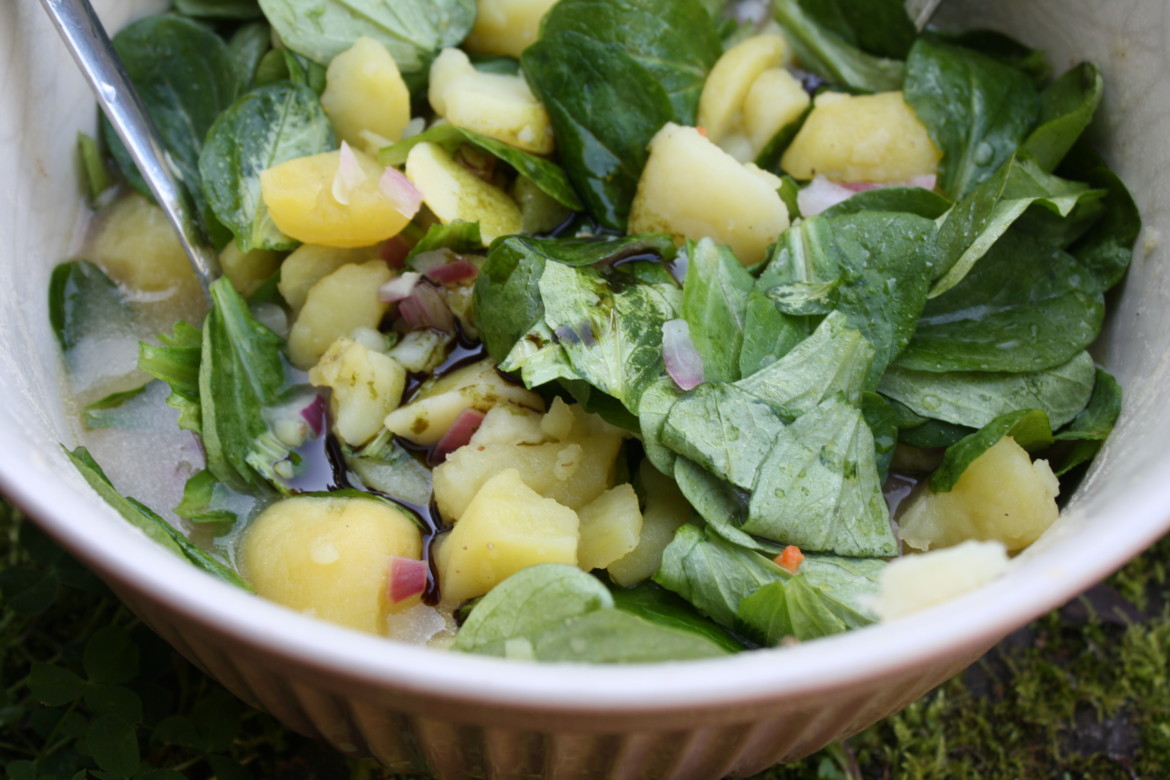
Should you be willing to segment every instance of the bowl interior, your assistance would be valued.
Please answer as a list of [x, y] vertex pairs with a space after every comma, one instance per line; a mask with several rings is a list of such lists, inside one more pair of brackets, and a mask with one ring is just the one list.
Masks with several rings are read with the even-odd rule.
[[[1028, 3], [952, 0], [939, 20], [1006, 29], [1026, 42], [1048, 50], [1059, 72], [1080, 59], [1095, 60], [1105, 72], [1107, 93], [1094, 130], [1110, 163], [1134, 192], [1146, 224], [1129, 276], [1112, 297], [1113, 313], [1096, 355], [1127, 391], [1121, 423], [1057, 526], [1013, 563], [1006, 576], [959, 600], [900, 621], [794, 648], [745, 654], [727, 661], [665, 666], [653, 676], [631, 669], [588, 667], [569, 675], [560, 669], [445, 655], [389, 643], [317, 623], [212, 581], [150, 543], [96, 498], [68, 463], [59, 446], [78, 442], [76, 415], [61, 394], [63, 369], [45, 311], [52, 265], [70, 256], [88, 217], [79, 189], [74, 147], [77, 130], [93, 131], [97, 115], [87, 88], [37, 3], [4, 3], [0, 9], [0, 60], [8, 77], [0, 81], [0, 176], [9, 183], [0, 193], [0, 435], [0, 486], [60, 540], [123, 588], [143, 593], [173, 612], [238, 641], [262, 647], [315, 668], [423, 692], [530, 706], [568, 706], [599, 710], [627, 706], [685, 707], [798, 691], [828, 690], [918, 664], [943, 662], [989, 644], [1017, 625], [1071, 597], [1139, 552], [1170, 527], [1170, 484], [1163, 476], [1170, 468], [1170, 393], [1164, 392], [1170, 372], [1170, 290], [1162, 235], [1170, 235], [1170, 150], [1161, 121], [1170, 110], [1170, 85], [1167, 81], [1170, 26], [1163, 0], [1100, 3], [1093, 0], [1034, 0]], [[156, 5], [132, 0], [96, 2], [110, 30]]]

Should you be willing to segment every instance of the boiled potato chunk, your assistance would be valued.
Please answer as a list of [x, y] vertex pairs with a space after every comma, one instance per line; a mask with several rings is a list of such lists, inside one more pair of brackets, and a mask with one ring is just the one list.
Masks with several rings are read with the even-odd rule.
[[239, 292], [247, 298], [281, 266], [281, 253], [272, 250], [256, 249], [246, 252], [241, 251], [232, 239], [219, 254], [221, 270]]
[[442, 515], [450, 521], [461, 518], [480, 487], [501, 471], [516, 468], [525, 483], [539, 494], [575, 509], [580, 509], [603, 493], [612, 484], [615, 460], [622, 441], [621, 436], [601, 435], [565, 442], [549, 442], [537, 445], [499, 444], [471, 444], [455, 450], [433, 472], [435, 501]]
[[330, 400], [334, 432], [342, 441], [353, 447], [359, 447], [382, 430], [384, 417], [399, 406], [407, 378], [405, 369], [394, 359], [348, 338], [338, 338], [329, 348], [318, 363], [309, 371], [309, 380], [315, 386], [326, 386], [331, 389]]
[[488, 410], [480, 426], [469, 440], [471, 445], [502, 444], [542, 444], [549, 438], [542, 429], [541, 424], [546, 415], [541, 415], [538, 411], [510, 403], [501, 403]]
[[924, 126], [904, 100], [902, 91], [854, 96], [837, 93], [823, 93], [816, 98], [813, 109], [781, 160], [782, 170], [798, 179], [811, 179], [818, 175], [837, 182], [893, 182], [936, 173], [941, 155]]
[[352, 47], [333, 58], [327, 68], [325, 89], [320, 98], [323, 108], [331, 119], [340, 139], [370, 154], [375, 154], [379, 148], [400, 140], [404, 129], [410, 120], [410, 94], [395, 61], [383, 44], [372, 38], [362, 36], [357, 38]]
[[753, 82], [743, 104], [743, 128], [751, 144], [754, 156], [759, 154], [777, 133], [799, 118], [809, 106], [811, 99], [798, 79], [786, 70], [777, 68], [765, 71]]
[[788, 46], [780, 35], [764, 34], [747, 38], [726, 51], [714, 65], [704, 84], [698, 107], [698, 126], [703, 128], [711, 140], [718, 144], [741, 124], [743, 106], [753, 84], [764, 71], [781, 67]]
[[389, 306], [378, 299], [378, 288], [392, 277], [392, 272], [382, 260], [372, 260], [365, 263], [344, 265], [323, 278], [312, 287], [290, 331], [287, 346], [287, 354], [293, 365], [303, 370], [311, 368], [337, 338], [348, 335], [358, 327], [377, 328]]
[[183, 297], [200, 297], [200, 287], [184, 251], [162, 210], [138, 194], [131, 194], [120, 199], [101, 215], [96, 232], [91, 239], [87, 248], [88, 258], [100, 267], [114, 280], [134, 290], [153, 293], [170, 292]]
[[643, 523], [637, 495], [630, 483], [623, 483], [608, 490], [579, 510], [579, 529], [578, 566], [585, 571], [606, 567], [631, 552], [637, 546]]
[[371, 498], [295, 497], [276, 502], [255, 518], [244, 532], [240, 550], [241, 569], [258, 594], [283, 605], [328, 621], [374, 634], [386, 634], [386, 620], [392, 609], [386, 588], [391, 556], [420, 559], [422, 551], [421, 533], [413, 521], [390, 504]]
[[454, 125], [487, 136], [524, 151], [545, 155], [550, 154], [555, 147], [551, 122], [546, 109], [535, 96], [522, 76], [481, 72], [476, 70], [465, 53], [458, 48], [446, 48], [440, 54], [431, 66], [428, 99], [436, 113]]
[[278, 290], [294, 313], [299, 312], [305, 301], [311, 288], [323, 278], [344, 265], [368, 261], [377, 258], [377, 251], [373, 248], [350, 249], [309, 244], [303, 244], [286, 257], [280, 267], [280, 278], [278, 282]]
[[937, 494], [927, 489], [911, 498], [899, 521], [902, 539], [908, 546], [921, 550], [953, 546], [970, 539], [1000, 541], [1009, 552], [1022, 549], [1037, 539], [1059, 515], [1055, 499], [1059, 492], [1059, 483], [1045, 460], [1032, 461], [1026, 451], [1010, 437], [1004, 437], [972, 462], [963, 473], [951, 491]]
[[335, 190], [341, 164], [341, 151], [334, 151], [289, 160], [260, 172], [261, 194], [272, 220], [282, 232], [302, 242], [344, 248], [365, 247], [396, 235], [409, 223], [414, 214], [402, 214], [399, 203], [379, 187], [385, 167], [361, 151], [352, 150], [362, 177], [357, 186], [348, 186], [344, 204], [338, 200]]
[[1003, 545], [995, 540], [986, 542], [969, 540], [956, 546], [927, 553], [904, 556], [883, 569], [878, 578], [878, 595], [871, 608], [879, 619], [887, 620], [921, 610], [971, 591], [1001, 575], [1008, 567], [1008, 559]]
[[789, 225], [788, 212], [778, 193], [782, 180], [752, 164], [741, 164], [693, 128], [669, 123], [650, 141], [648, 161], [643, 171], [631, 209], [628, 233], [666, 232], [678, 240], [709, 238], [731, 247], [742, 264], [752, 265], [762, 260], [768, 247]]
[[659, 472], [645, 460], [638, 471], [645, 497], [645, 506], [642, 517], [642, 525], [637, 544], [629, 553], [609, 564], [607, 570], [612, 580], [620, 586], [627, 587], [650, 578], [660, 567], [663, 552], [672, 540], [678, 528], [689, 520], [692, 514], [692, 508], [673, 480]]
[[485, 483], [454, 528], [439, 547], [436, 556], [443, 600], [454, 603], [482, 595], [516, 571], [541, 563], [562, 563], [576, 565], [579, 521], [576, 513], [571, 509], [539, 495], [523, 483], [516, 469], [506, 469]]
[[442, 147], [423, 141], [409, 151], [405, 166], [406, 175], [422, 193], [423, 200], [441, 223], [448, 224], [457, 220], [479, 223], [482, 239], [486, 245], [499, 236], [520, 233], [523, 225], [522, 214], [517, 204], [506, 192], [480, 178], [456, 162]]
[[506, 379], [497, 372], [492, 361], [483, 360], [450, 373], [423, 387], [413, 400], [387, 415], [384, 424], [393, 433], [422, 446], [430, 446], [436, 444], [463, 410], [474, 409], [485, 412], [500, 403], [508, 402], [531, 409], [543, 410], [544, 404], [540, 396]]
[[557, 0], [478, 0], [476, 21], [470, 34], [464, 42], [466, 49], [477, 53], [518, 58], [524, 50], [538, 39], [541, 21], [546, 12], [555, 4]]

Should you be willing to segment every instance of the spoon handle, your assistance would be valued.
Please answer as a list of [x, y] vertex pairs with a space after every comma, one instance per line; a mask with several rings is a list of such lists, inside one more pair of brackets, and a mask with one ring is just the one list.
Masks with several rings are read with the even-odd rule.
[[93, 90], [102, 109], [126, 147], [158, 203], [162, 208], [180, 240], [201, 285], [206, 293], [210, 282], [219, 275], [217, 254], [204, 240], [180, 177], [172, 166], [140, 99], [115, 52], [111, 42], [95, 12], [88, 0], [40, 0], [43, 6]]

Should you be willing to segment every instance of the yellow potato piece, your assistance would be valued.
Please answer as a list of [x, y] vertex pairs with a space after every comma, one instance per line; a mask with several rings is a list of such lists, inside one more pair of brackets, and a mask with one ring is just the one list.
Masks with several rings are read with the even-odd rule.
[[406, 382], [406, 371], [397, 361], [385, 354], [374, 351], [355, 341], [345, 337], [335, 340], [318, 363], [309, 371], [308, 378], [313, 386], [326, 386], [331, 389], [330, 400], [334, 433], [353, 448], [364, 444], [382, 429], [384, 417], [399, 405]]
[[535, 96], [522, 76], [481, 72], [476, 70], [465, 53], [456, 47], [442, 50], [431, 67], [428, 99], [437, 114], [456, 126], [485, 135], [524, 151], [543, 155], [550, 154], [555, 148], [551, 121], [545, 108]]
[[462, 517], [438, 547], [436, 554], [440, 588], [445, 602], [456, 603], [482, 595], [516, 571], [541, 563], [564, 563], [576, 566], [579, 522], [576, 512], [550, 499], [541, 497], [524, 483], [515, 469], [508, 469], [496, 475], [480, 489]]
[[381, 147], [398, 141], [410, 120], [410, 94], [395, 61], [383, 44], [372, 38], [360, 36], [349, 49], [336, 56], [327, 66], [326, 87], [320, 98], [323, 108], [330, 117], [340, 139], [373, 155]]
[[700, 98], [698, 112], [698, 126], [703, 128], [711, 140], [717, 144], [741, 125], [743, 105], [753, 84], [760, 75], [767, 70], [781, 67], [788, 46], [780, 35], [764, 34], [748, 38], [726, 51], [714, 65], [705, 82]]
[[637, 495], [630, 483], [624, 483], [607, 490], [578, 511], [580, 526], [579, 533], [578, 566], [585, 571], [606, 567], [634, 550], [638, 543], [643, 523]]
[[509, 403], [543, 412], [544, 403], [539, 395], [502, 377], [491, 361], [483, 360], [454, 371], [423, 387], [411, 401], [387, 415], [383, 424], [393, 433], [422, 446], [435, 445], [463, 410], [471, 409], [486, 412], [498, 404]]
[[377, 258], [377, 250], [373, 248], [348, 249], [335, 247], [328, 247], [311, 244], [303, 244], [284, 259], [281, 265], [278, 289], [287, 304], [294, 313], [299, 312], [305, 301], [311, 288], [323, 278], [344, 265], [368, 261]]
[[888, 620], [933, 606], [971, 591], [1001, 575], [1008, 567], [1008, 558], [1002, 544], [994, 541], [985, 542], [969, 540], [952, 547], [921, 554], [906, 555], [894, 561], [879, 573], [877, 598], [871, 607], [880, 620]]
[[1045, 460], [1032, 461], [1026, 451], [1010, 437], [1004, 437], [972, 462], [949, 492], [936, 494], [927, 489], [911, 498], [898, 520], [902, 539], [908, 546], [921, 550], [953, 546], [967, 540], [997, 540], [1010, 552], [1020, 550], [1035, 541], [1055, 520], [1059, 514], [1055, 499], [1059, 493], [1059, 483]]
[[855, 96], [838, 93], [824, 93], [816, 98], [813, 109], [781, 160], [782, 170], [798, 179], [811, 179], [818, 175], [837, 182], [893, 182], [936, 173], [941, 155], [924, 126], [904, 100], [902, 91]]
[[334, 193], [342, 153], [337, 151], [293, 159], [263, 171], [260, 176], [262, 197], [272, 220], [282, 232], [304, 243], [350, 248], [369, 246], [398, 234], [409, 222], [412, 216], [403, 214], [395, 201], [380, 190], [379, 183], [385, 168], [368, 155], [354, 149], [354, 155], [364, 177], [358, 185], [347, 189], [347, 203], [339, 202]]
[[395, 555], [419, 560], [422, 550], [421, 534], [414, 522], [391, 505], [371, 498], [296, 497], [282, 500], [268, 507], [250, 523], [242, 536], [239, 557], [242, 572], [261, 596], [296, 610], [338, 624], [374, 634], [386, 634], [386, 620], [392, 610], [387, 591], [390, 558]]
[[524, 50], [538, 39], [541, 21], [546, 12], [555, 4], [557, 0], [478, 0], [476, 21], [471, 32], [464, 42], [464, 47], [469, 51], [485, 54], [518, 58]]
[[236, 242], [232, 239], [220, 253], [219, 260], [222, 271], [236, 289], [245, 297], [249, 296], [280, 267], [282, 253], [270, 250], [255, 249], [245, 253], [238, 249]]
[[388, 309], [388, 305], [378, 299], [378, 288], [392, 277], [392, 273], [382, 260], [373, 260], [365, 263], [344, 265], [323, 278], [312, 287], [290, 331], [287, 344], [287, 354], [293, 365], [305, 371], [315, 365], [335, 339], [352, 334], [356, 328], [377, 328]]
[[753, 156], [758, 155], [775, 135], [785, 127], [798, 119], [811, 103], [811, 99], [798, 79], [786, 70], [777, 68], [762, 72], [752, 84], [743, 104], [743, 127], [752, 145]]
[[646, 503], [642, 517], [642, 525], [637, 544], [629, 553], [609, 564], [607, 570], [612, 580], [621, 587], [628, 587], [650, 578], [660, 567], [663, 552], [672, 540], [678, 528], [690, 519], [694, 510], [679, 489], [676, 482], [657, 471], [648, 461], [644, 461], [639, 471]]
[[112, 279], [134, 290], [155, 293], [170, 291], [179, 296], [201, 298], [200, 288], [184, 251], [162, 210], [135, 192], [121, 198], [100, 215], [95, 233], [90, 239], [86, 253], [88, 258], [103, 269]]
[[516, 203], [507, 193], [482, 179], [457, 163], [442, 147], [423, 141], [409, 151], [405, 166], [406, 175], [422, 193], [424, 202], [443, 225], [458, 220], [479, 223], [482, 239], [486, 245], [499, 236], [521, 233], [523, 224], [520, 210]]
[[669, 123], [650, 141], [648, 161], [643, 171], [631, 209], [628, 233], [663, 232], [671, 234], [676, 240], [709, 238], [731, 247], [742, 264], [751, 265], [763, 259], [768, 247], [789, 225], [788, 212], [778, 193], [782, 180], [752, 164], [741, 164], [693, 128]]

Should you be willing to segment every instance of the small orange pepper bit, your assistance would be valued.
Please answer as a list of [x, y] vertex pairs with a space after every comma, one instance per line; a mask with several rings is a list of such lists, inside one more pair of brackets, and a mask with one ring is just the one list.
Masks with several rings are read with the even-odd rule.
[[792, 545], [788, 545], [781, 553], [774, 558], [774, 562], [781, 567], [795, 575], [804, 559], [804, 555], [798, 546]]

